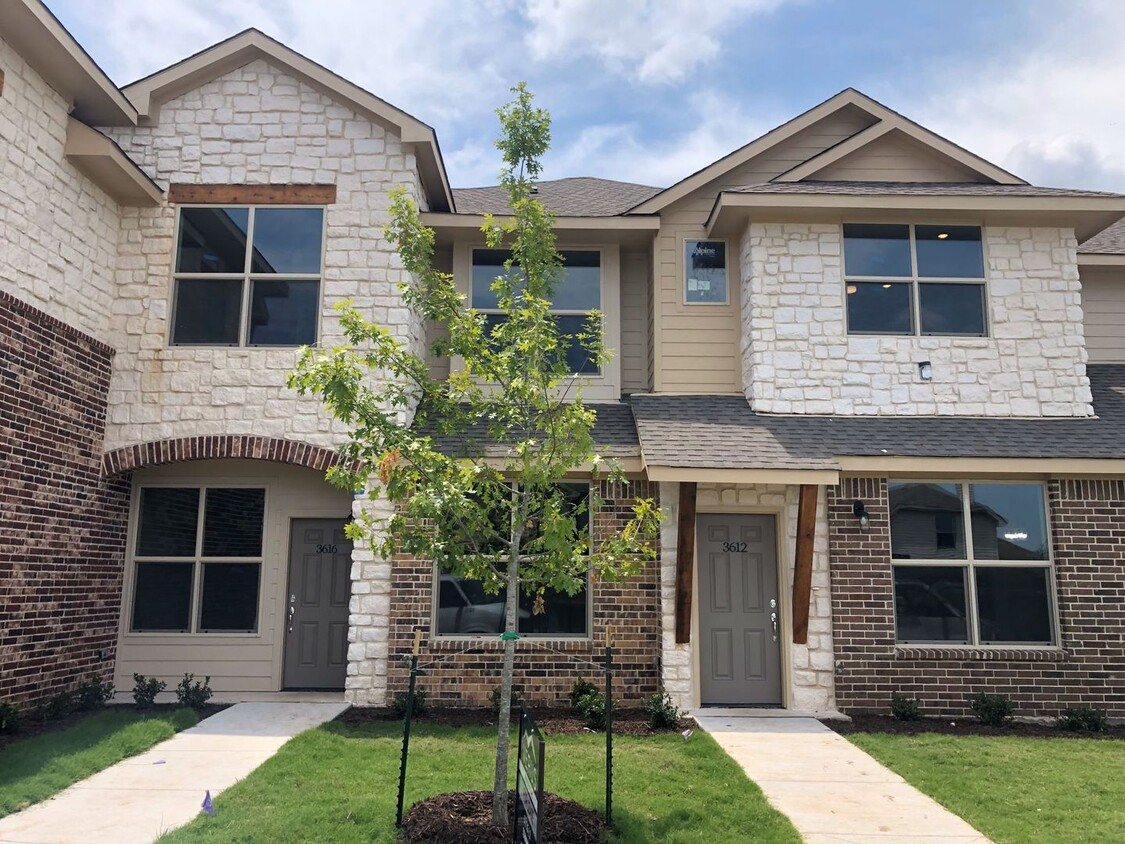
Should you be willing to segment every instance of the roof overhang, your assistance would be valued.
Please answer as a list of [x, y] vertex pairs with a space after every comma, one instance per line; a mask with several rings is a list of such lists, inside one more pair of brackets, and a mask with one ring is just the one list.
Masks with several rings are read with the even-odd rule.
[[[555, 218], [554, 229], [559, 243], [616, 243], [626, 246], [648, 246], [660, 228], [660, 217], [633, 215], [608, 217], [570, 217], [560, 216]], [[485, 215], [425, 212], [420, 215], [423, 224], [435, 230], [435, 245], [448, 247], [457, 242], [480, 242], [481, 231], [486, 219]], [[497, 215], [493, 218], [498, 222], [509, 221], [510, 217]]]
[[1125, 267], [1125, 254], [1099, 253], [1085, 253], [1079, 252], [1077, 256], [1077, 262], [1080, 268], [1085, 267], [1095, 268], [1100, 267], [1112, 268], [1117, 267]]
[[1116, 459], [1062, 458], [916, 457], [896, 456], [839, 456], [841, 472], [848, 474], [879, 474], [935, 477], [1074, 477], [1125, 478], [1125, 460]]
[[109, 138], [72, 117], [68, 121], [64, 154], [70, 162], [121, 205], [132, 206], [157, 206], [164, 202], [164, 192]]
[[839, 482], [840, 472], [832, 469], [766, 468], [731, 468], [677, 467], [646, 465], [646, 474], [648, 479], [653, 481], [745, 484], [834, 485]]
[[52, 88], [71, 103], [73, 114], [83, 121], [93, 125], [116, 126], [135, 125], [138, 117], [136, 109], [40, 0], [6, 0], [0, 3], [0, 34]]
[[453, 198], [434, 129], [416, 118], [257, 30], [245, 31], [169, 67], [126, 86], [123, 90], [136, 108], [142, 123], [155, 123], [161, 104], [259, 58], [295, 76], [332, 99], [354, 110], [399, 136], [403, 144], [414, 152], [429, 206], [441, 210], [453, 209]]
[[871, 216], [889, 214], [902, 221], [964, 222], [968, 217], [990, 225], [1073, 227], [1080, 243], [1125, 216], [1125, 197], [916, 195], [873, 195], [798, 193], [748, 193], [723, 190], [716, 200], [705, 226], [707, 235], [716, 237], [739, 236], [749, 222], [834, 223], [855, 219], [858, 215]]

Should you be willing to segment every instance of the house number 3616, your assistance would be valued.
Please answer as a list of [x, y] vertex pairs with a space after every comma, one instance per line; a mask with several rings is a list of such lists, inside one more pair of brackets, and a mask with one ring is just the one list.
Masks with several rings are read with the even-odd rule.
[[722, 542], [722, 548], [723, 552], [734, 553], [745, 553], [747, 550], [747, 542]]
[[337, 544], [317, 544], [316, 549], [317, 553], [329, 553], [333, 554], [337, 553]]

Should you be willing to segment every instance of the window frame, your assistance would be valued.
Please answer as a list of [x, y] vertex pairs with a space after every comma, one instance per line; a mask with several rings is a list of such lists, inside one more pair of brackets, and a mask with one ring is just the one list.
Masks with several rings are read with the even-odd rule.
[[[570, 252], [589, 252], [598, 254], [599, 284], [599, 303], [596, 309], [601, 313], [603, 322], [603, 341], [606, 336], [606, 324], [609, 318], [605, 308], [606, 270], [606, 257], [605, 250], [599, 247], [566, 246], [555, 246], [560, 255]], [[504, 315], [500, 308], [478, 308], [472, 306], [473, 294], [473, 273], [475, 253], [479, 251], [511, 251], [502, 249], [496, 250], [487, 246], [471, 245], [468, 251], [469, 270], [468, 279], [468, 303], [472, 311], [486, 315]], [[591, 379], [602, 379], [606, 377], [606, 365], [602, 364], [595, 371], [570, 373], [569, 377]], [[586, 316], [590, 310], [556, 309], [552, 303], [550, 314], [558, 316]]]
[[[430, 630], [433, 638], [442, 641], [479, 641], [483, 639], [495, 638], [495, 634], [475, 634], [457, 633], [443, 634], [439, 632], [440, 586], [442, 572], [435, 563], [431, 567], [431, 597]], [[587, 566], [585, 595], [586, 601], [586, 628], [583, 634], [548, 634], [520, 633], [520, 638], [542, 642], [549, 641], [559, 641], [572, 642], [591, 641], [593, 636], [593, 586], [590, 570]], [[586, 484], [590, 495], [587, 513], [591, 535], [591, 549], [593, 544], [594, 512], [590, 507], [592, 503], [593, 483], [587, 479]], [[583, 481], [563, 479], [562, 484], [580, 485]]]
[[[210, 483], [169, 481], [139, 484], [135, 487], [132, 494], [131, 528], [126, 555], [129, 582], [123, 596], [127, 602], [122, 610], [123, 633], [131, 637], [186, 637], [191, 636], [259, 638], [263, 636], [263, 620], [265, 589], [265, 563], [269, 524], [270, 489], [266, 484], [241, 481]], [[261, 490], [263, 494], [262, 542], [261, 554], [256, 557], [210, 557], [202, 554], [207, 489], [250, 489]], [[194, 555], [181, 557], [140, 555], [136, 554], [141, 525], [141, 496], [145, 489], [195, 489], [199, 492]], [[200, 628], [204, 567], [209, 564], [257, 564], [259, 568], [258, 592], [255, 617], [256, 629], [252, 631], [236, 630], [205, 630]], [[169, 562], [193, 565], [189, 609], [189, 630], [137, 630], [133, 624], [137, 599], [138, 564]]]
[[[681, 304], [686, 307], [720, 307], [729, 306], [731, 302], [731, 266], [732, 260], [730, 239], [726, 238], [704, 237], [692, 235], [681, 235], [680, 240], [679, 273], [681, 297]], [[723, 243], [726, 257], [725, 278], [725, 296], [723, 301], [709, 302], [693, 302], [688, 300], [687, 293], [687, 263], [688, 259], [687, 242], [708, 242]]]
[[[843, 292], [843, 310], [846, 335], [858, 337], [907, 337], [912, 338], [941, 337], [976, 340], [991, 339], [991, 325], [990, 264], [987, 246], [986, 227], [978, 221], [942, 222], [935, 223], [931, 221], [911, 222], [863, 219], [845, 220], [840, 225], [840, 264]], [[925, 226], [973, 227], [980, 230], [983, 278], [919, 277], [915, 230], [918, 225]], [[846, 239], [843, 228], [848, 225], [904, 225], [908, 228], [911, 268], [911, 276], [849, 276], [846, 271]], [[983, 332], [979, 334], [927, 332], [922, 330], [920, 284], [959, 284], [981, 287], [982, 297]], [[911, 331], [907, 333], [888, 331], [855, 331], [851, 330], [848, 302], [848, 286], [860, 283], [897, 284], [909, 284], [910, 298]]]
[[[1061, 646], [1061, 630], [1055, 561], [1053, 528], [1050, 517], [1049, 485], [1046, 481], [1034, 479], [944, 478], [914, 478], [892, 477], [886, 480], [888, 515], [888, 547], [893, 548], [890, 502], [890, 484], [895, 483], [961, 485], [961, 513], [965, 551], [964, 559], [897, 559], [890, 555], [890, 596], [896, 648], [909, 648], [979, 650], [1058, 650]], [[971, 484], [1039, 486], [1042, 490], [1043, 512], [1047, 553], [1047, 560], [976, 560], [972, 532], [969, 488]], [[1048, 614], [1051, 630], [1051, 641], [1047, 643], [985, 643], [981, 641], [979, 613], [975, 571], [977, 567], [986, 568], [1039, 568], [1047, 570]], [[967, 627], [968, 643], [903, 641], [898, 636], [897, 606], [894, 571], [896, 567], [936, 567], [959, 568], [965, 570]]]
[[[280, 281], [317, 282], [317, 292], [314, 324], [315, 336], [309, 346], [318, 347], [321, 339], [321, 326], [324, 303], [325, 261], [327, 250], [327, 204], [310, 204], [190, 203], [177, 204], [172, 246], [171, 277], [165, 344], [165, 348], [210, 349], [294, 349], [301, 345], [277, 344], [249, 344], [252, 292], [254, 281]], [[298, 273], [252, 273], [255, 212], [259, 209], [297, 209], [302, 210], [317, 209], [321, 210], [320, 269], [318, 274]], [[248, 213], [246, 254], [242, 273], [189, 273], [177, 271], [183, 215], [181, 210], [195, 208], [246, 209]], [[241, 281], [241, 286], [238, 342], [233, 344], [193, 343], [175, 343], [173, 337], [175, 326], [179, 284], [181, 280]]]

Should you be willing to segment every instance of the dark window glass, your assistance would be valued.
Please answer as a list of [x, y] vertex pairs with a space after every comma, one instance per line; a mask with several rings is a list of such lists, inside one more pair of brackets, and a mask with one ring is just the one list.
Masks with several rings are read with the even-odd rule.
[[1044, 488], [1038, 484], [998, 484], [969, 484], [974, 558], [985, 560], [1028, 560], [1045, 561], [1049, 559], [1044, 497]]
[[912, 324], [911, 283], [848, 282], [846, 287], [848, 324], [849, 333], [912, 334]]
[[237, 345], [239, 340], [242, 288], [242, 280], [199, 280], [178, 279], [176, 283], [176, 297], [171, 341], [173, 345], [201, 344], [212, 345]]
[[509, 270], [505, 270], [503, 264], [511, 256], [507, 250], [489, 250], [479, 249], [472, 252], [472, 284], [471, 307], [480, 310], [494, 309], [498, 307], [497, 297], [491, 286], [495, 279], [508, 273], [518, 275], [519, 271], [518, 266], [514, 266]]
[[149, 557], [194, 557], [196, 550], [199, 490], [194, 488], [142, 488], [139, 509], [139, 523], [136, 547], [136, 556]]
[[845, 275], [851, 277], [875, 276], [910, 277], [912, 273], [909, 234], [909, 225], [871, 224], [844, 224], [843, 228], [844, 242]]
[[183, 273], [244, 273], [245, 261], [249, 213], [247, 208], [181, 208], [179, 242], [176, 271]]
[[[569, 371], [575, 374], [599, 374], [600, 368], [576, 335], [586, 327], [587, 315], [558, 315], [554, 317], [559, 333]], [[506, 316], [502, 314], [485, 314], [486, 332], [490, 333], [494, 327], [506, 321]]]
[[257, 615], [260, 572], [260, 565], [255, 563], [211, 563], [203, 565], [203, 579], [201, 605], [200, 631], [254, 632], [257, 628]]
[[721, 241], [700, 241], [690, 240], [685, 242], [685, 301], [691, 303], [724, 303], [727, 299], [727, 280], [726, 243]]
[[[555, 282], [552, 308], [559, 310], [576, 310], [587, 311], [601, 308], [600, 280], [600, 253], [595, 251], [563, 250], [559, 252], [563, 260], [562, 272]], [[480, 310], [496, 309], [498, 305], [497, 297], [491, 286], [495, 279], [507, 273], [519, 274], [518, 265], [506, 271], [503, 264], [511, 256], [507, 250], [479, 250], [473, 250], [471, 307]]]
[[892, 557], [896, 559], [966, 559], [966, 552], [962, 508], [961, 485], [955, 484], [890, 482], [888, 486], [890, 511]]
[[894, 584], [897, 640], [901, 642], [926, 643], [968, 643], [968, 627], [966, 619], [966, 606], [965, 569], [957, 566], [895, 566], [894, 571]]
[[1049, 590], [1049, 573], [1047, 568], [985, 567], [977, 566], [975, 570], [979, 623], [981, 642], [985, 644], [1052, 644]]
[[951, 226], [917, 225], [915, 229], [916, 252], [919, 277], [940, 278], [984, 278], [984, 274], [981, 229], [973, 226]]
[[983, 284], [929, 283], [919, 283], [921, 333], [927, 334], [985, 336], [986, 332], [985, 309], [985, 288]]
[[202, 555], [208, 557], [261, 557], [264, 508], [264, 490], [248, 488], [210, 488], [206, 492], [204, 530]]
[[[457, 578], [449, 574], [442, 574], [439, 588], [438, 635], [498, 634], [504, 630], [506, 590], [502, 588], [498, 594], [488, 595], [479, 581]], [[535, 599], [521, 592], [519, 602], [519, 633], [527, 635], [587, 636], [587, 606], [586, 591], [582, 590], [574, 596], [548, 589], [544, 595], [543, 612], [537, 615], [533, 611]]]
[[182, 632], [190, 629], [189, 616], [190, 612], [194, 563], [157, 562], [159, 563], [137, 563], [133, 613], [132, 630], [140, 632], [151, 631], [169, 631]]
[[293, 346], [314, 344], [316, 336], [319, 283], [314, 281], [270, 281], [254, 280], [252, 284], [250, 307], [251, 311], [248, 341], [249, 345], [272, 345]]
[[323, 224], [323, 210], [319, 208], [257, 208], [255, 212], [254, 233], [251, 273], [277, 273], [318, 274], [321, 270], [321, 255]]

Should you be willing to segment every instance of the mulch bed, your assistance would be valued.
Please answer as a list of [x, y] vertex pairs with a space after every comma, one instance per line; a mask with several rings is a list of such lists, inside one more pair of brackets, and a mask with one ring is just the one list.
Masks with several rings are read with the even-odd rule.
[[1056, 738], [1086, 738], [1116, 740], [1125, 740], [1125, 724], [1110, 725], [1106, 731], [1098, 733], [1060, 729], [1052, 723], [1033, 723], [1018, 721], [1002, 727], [993, 727], [980, 724], [974, 717], [958, 718], [924, 718], [918, 721], [900, 721], [890, 716], [876, 715], [853, 715], [851, 721], [826, 719], [821, 722], [838, 733], [845, 735], [859, 732], [910, 735], [933, 733], [953, 735], [995, 736]]
[[[488, 708], [450, 707], [429, 710], [425, 715], [414, 717], [413, 722], [459, 727], [466, 726], [496, 726], [497, 712]], [[583, 718], [572, 710], [564, 708], [530, 709], [540, 730], [546, 734], [560, 735], [589, 733], [595, 731], [590, 730]], [[639, 709], [615, 709], [613, 717], [613, 731], [615, 735], [632, 735], [639, 736], [676, 732], [695, 727], [695, 721], [683, 718], [675, 728], [655, 731], [648, 725], [646, 712]], [[400, 720], [392, 709], [379, 707], [351, 707], [335, 719], [346, 724], [357, 724]], [[518, 724], [518, 714], [513, 712], [512, 725]]]
[[[492, 820], [492, 791], [465, 791], [438, 795], [415, 803], [404, 816], [402, 827], [407, 844], [508, 844], [512, 839], [515, 805], [515, 791], [509, 792], [509, 826], [505, 829], [495, 826]], [[605, 824], [600, 814], [575, 802], [548, 793], [544, 795], [542, 839], [545, 844], [598, 844]]]
[[[113, 711], [136, 711], [133, 706], [112, 704], [101, 709], [71, 713], [61, 718], [48, 720], [33, 712], [24, 714], [18, 734], [0, 734], [0, 749], [16, 742], [39, 736], [63, 731], [100, 712]], [[228, 708], [229, 704], [209, 704], [198, 710], [200, 720]], [[180, 707], [173, 704], [158, 704], [145, 711], [152, 714], [168, 713]]]

